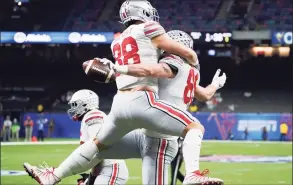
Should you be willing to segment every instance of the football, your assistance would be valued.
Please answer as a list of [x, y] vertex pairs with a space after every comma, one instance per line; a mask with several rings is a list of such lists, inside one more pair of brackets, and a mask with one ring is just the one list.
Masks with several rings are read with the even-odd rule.
[[115, 81], [116, 78], [115, 73], [112, 69], [111, 71], [109, 64], [106, 64], [106, 65], [100, 62], [99, 59], [95, 58], [95, 59], [84, 62], [82, 66], [85, 73], [85, 74], [93, 80], [100, 83], [109, 83]]

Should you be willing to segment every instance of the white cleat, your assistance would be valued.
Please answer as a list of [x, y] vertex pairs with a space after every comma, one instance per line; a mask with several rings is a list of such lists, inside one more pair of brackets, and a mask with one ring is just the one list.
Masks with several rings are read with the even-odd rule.
[[30, 176], [34, 179], [41, 185], [54, 185], [58, 184], [61, 180], [61, 179], [54, 175], [54, 169], [56, 168], [50, 167], [45, 163], [44, 163], [39, 167], [30, 165], [29, 163], [24, 163], [23, 165], [25, 170], [28, 174]]
[[209, 173], [209, 170], [204, 170], [202, 173], [199, 171], [194, 172], [185, 176], [185, 178], [183, 182], [183, 185], [224, 185], [224, 181], [218, 178], [213, 178], [205, 176]]

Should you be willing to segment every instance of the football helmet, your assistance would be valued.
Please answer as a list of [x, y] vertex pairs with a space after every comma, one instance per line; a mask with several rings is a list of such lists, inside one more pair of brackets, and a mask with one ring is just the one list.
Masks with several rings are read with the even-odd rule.
[[154, 21], [158, 22], [159, 20], [159, 16], [156, 9], [152, 7], [152, 6], [148, 1], [144, 0], [126, 0], [121, 6], [119, 13], [120, 15], [121, 22], [125, 25], [127, 25], [128, 22], [135, 20], [146, 22], [147, 21]]
[[68, 103], [70, 106], [70, 110], [69, 108], [68, 113], [69, 117], [73, 119], [73, 120], [77, 120], [86, 113], [91, 110], [100, 108], [99, 107], [99, 98], [97, 94], [90, 90], [83, 89], [76, 92], [72, 95], [71, 99]]
[[168, 32], [167, 31], [168, 36], [172, 39], [184, 45], [189, 48], [193, 49], [193, 40], [190, 35], [182, 31], [178, 30], [172, 30]]
[[[172, 39], [184, 45], [189, 48], [193, 49], [193, 39], [190, 35], [185, 32], [178, 30], [172, 30], [168, 32], [167, 31], [168, 36]], [[194, 67], [199, 71], [200, 69], [200, 65], [198, 62]]]

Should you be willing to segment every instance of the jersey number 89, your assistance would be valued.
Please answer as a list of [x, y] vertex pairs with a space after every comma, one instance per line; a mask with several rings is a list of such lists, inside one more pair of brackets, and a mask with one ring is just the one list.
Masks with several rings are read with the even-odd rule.
[[194, 93], [196, 86], [198, 78], [198, 74], [196, 74], [195, 69], [191, 68], [193, 69], [190, 69], [189, 74], [187, 80], [187, 84], [184, 90], [184, 94], [183, 96], [185, 105], [186, 104], [190, 104], [192, 101], [194, 97]]
[[[130, 60], [132, 59], [133, 62], [129, 64], [136, 64], [140, 63], [140, 57], [138, 53], [137, 53], [139, 49], [135, 39], [134, 38], [130, 36], [131, 37], [127, 37], [124, 39], [123, 40], [121, 44], [120, 43], [116, 43], [113, 47], [113, 52], [112, 50], [115, 59], [118, 63], [120, 65], [128, 65]], [[123, 60], [122, 58], [123, 56]]]

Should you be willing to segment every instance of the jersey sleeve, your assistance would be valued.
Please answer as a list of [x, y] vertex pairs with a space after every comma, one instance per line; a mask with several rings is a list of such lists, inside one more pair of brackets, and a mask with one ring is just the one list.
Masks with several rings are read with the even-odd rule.
[[102, 124], [103, 122], [103, 118], [104, 120], [105, 114], [103, 112], [99, 111], [94, 111], [87, 113], [84, 117], [83, 121], [86, 126], [90, 126], [94, 124]]
[[96, 136], [96, 135], [100, 129], [104, 121], [105, 116], [106, 116], [103, 112], [99, 111], [91, 111], [85, 115], [82, 121], [81, 128], [81, 132], [80, 141], [82, 141], [84, 142]]
[[178, 57], [175, 56], [170, 54], [164, 54], [162, 58], [159, 61], [159, 63], [165, 63], [172, 66], [173, 67], [174, 67], [178, 70], [182, 68], [184, 63], [183, 60]]
[[166, 33], [165, 30], [158, 22], [151, 21], [144, 24], [144, 32], [145, 36], [151, 39], [155, 37], [163, 34]]

